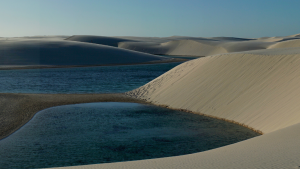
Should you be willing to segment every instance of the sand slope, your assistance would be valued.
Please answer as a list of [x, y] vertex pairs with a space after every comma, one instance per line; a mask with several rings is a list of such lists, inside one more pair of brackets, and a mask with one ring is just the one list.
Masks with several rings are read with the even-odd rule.
[[133, 51], [126, 50], [108, 46], [89, 43], [77, 42], [62, 40], [54, 39], [56, 40], [29, 38], [14, 38], [6, 40], [0, 40], [0, 65], [89, 65], [112, 64], [122, 64], [137, 63], [153, 61], [157, 61], [166, 59], [166, 58]]
[[[300, 80], [300, 73], [299, 69], [300, 61], [300, 48], [291, 48], [280, 52], [279, 54], [278, 50], [261, 50], [250, 52], [227, 54], [211, 56], [190, 61], [182, 64], [174, 68], [168, 72], [149, 83], [127, 94], [133, 97], [143, 99], [159, 105], [164, 105], [178, 109], [184, 109], [237, 122], [263, 132], [268, 133], [300, 122], [300, 105], [297, 100], [300, 100], [300, 90], [299, 86]], [[272, 54], [272, 52], [278, 55]]]

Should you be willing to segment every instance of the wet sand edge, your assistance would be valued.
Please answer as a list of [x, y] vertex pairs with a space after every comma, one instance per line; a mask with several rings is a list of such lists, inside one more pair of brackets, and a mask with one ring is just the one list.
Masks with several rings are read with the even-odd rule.
[[149, 104], [144, 101], [128, 97], [121, 93], [113, 94], [20, 94], [4, 93], [0, 93], [0, 140], [5, 138], [19, 129], [29, 121], [30, 121], [35, 114], [40, 111], [44, 109], [57, 106], [82, 103], [105, 102], [129, 102], [136, 103]]

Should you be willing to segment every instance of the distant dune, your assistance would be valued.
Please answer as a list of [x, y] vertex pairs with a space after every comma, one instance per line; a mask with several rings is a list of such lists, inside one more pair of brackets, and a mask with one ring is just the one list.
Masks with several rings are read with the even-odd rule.
[[300, 47], [300, 39], [292, 39], [290, 40], [282, 41], [270, 46], [269, 45], [269, 49], [276, 48], [285, 48], [296, 47]]
[[[265, 49], [272, 45], [276, 42], [267, 42], [256, 40], [241, 40], [239, 39], [235, 41], [231, 38], [231, 40], [216, 40], [212, 39], [202, 40], [193, 40], [195, 39], [189, 40], [190, 39], [184, 40], [175, 40], [162, 43], [158, 44], [159, 43], [131, 42], [119, 42], [119, 48], [129, 49], [147, 53], [155, 54], [172, 55], [195, 56], [207, 56], [216, 54], [236, 52], [254, 50]], [[220, 39], [222, 38], [217, 38]]]
[[0, 40], [0, 65], [92, 65], [115, 64], [123, 64], [140, 63], [154, 61], [158, 61], [168, 59], [166, 58], [152, 55], [108, 46], [89, 43], [77, 42], [64, 40], [60, 40], [57, 38], [48, 39], [38, 38], [15, 38]]
[[[292, 40], [300, 40], [300, 35], [296, 34], [298, 35], [294, 35], [283, 37], [267, 37], [255, 39], [240, 38], [230, 37], [213, 37], [209, 38], [199, 37], [192, 37], [176, 36], [160, 38], [154, 37], [114, 37], [92, 36], [79, 35], [68, 38], [65, 40], [69, 40], [108, 45], [140, 52], [159, 55], [168, 55], [191, 56], [206, 56], [225, 53], [239, 52], [244, 51], [257, 50], [273, 48], [277, 48], [277, 43], [280, 47], [282, 42], [293, 43], [292, 47], [297, 47]], [[287, 46], [292, 46], [288, 44]]]
[[135, 41], [133, 40], [125, 39], [121, 38], [111, 37], [100, 36], [84, 35], [75, 35], [70, 37], [69, 37], [64, 40], [67, 40], [72, 41], [85, 42], [98, 44], [111, 46], [116, 47], [118, 47], [118, 43], [120, 42]]

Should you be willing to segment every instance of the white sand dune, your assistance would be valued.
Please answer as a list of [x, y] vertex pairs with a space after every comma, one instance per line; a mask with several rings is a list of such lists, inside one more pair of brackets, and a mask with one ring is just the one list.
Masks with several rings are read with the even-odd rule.
[[221, 53], [227, 53], [226, 49], [225, 49], [221, 47], [217, 46], [217, 44], [210, 44], [213, 42], [205, 41], [204, 43], [200, 41], [190, 40], [175, 40], [173, 41], [162, 43], [140, 42], [123, 42], [119, 43], [119, 48], [121, 48], [138, 51], [146, 53], [156, 54], [169, 55], [194, 56], [204, 56]]
[[250, 41], [241, 41], [227, 42], [220, 45], [221, 46], [226, 49], [227, 53], [236, 52], [245, 51], [256, 50], [267, 49], [269, 46], [274, 44], [276, 42], [266, 42], [254, 40]]
[[[292, 42], [291, 41], [300, 39], [300, 34], [293, 35], [284, 37], [267, 37], [255, 39], [240, 38], [232, 37], [212, 37], [208, 38], [200, 37], [196, 37], [176, 36], [159, 38], [157, 37], [132, 37], [128, 36], [118, 37], [93, 36], [85, 35], [80, 35], [72, 36], [66, 39], [66, 40], [99, 44], [117, 47], [130, 50], [146, 53], [160, 55], [168, 55], [191, 56], [206, 56], [225, 53], [239, 52], [244, 51], [267, 49], [276, 48], [282, 48], [286, 46], [295, 47], [299, 47]], [[283, 42], [289, 43], [287, 45], [281, 44]], [[294, 44], [294, 45], [290, 46], [290, 44]]]
[[139, 52], [122, 49], [108, 46], [89, 43], [69, 41], [60, 39], [64, 37], [43, 38], [39, 37], [27, 37], [25, 38], [14, 38], [4, 39], [0, 40], [0, 65], [92, 65], [115, 64], [128, 64], [155, 61], [165, 60], [166, 58], [143, 53]]
[[300, 71], [298, 71], [300, 63], [300, 48], [288, 48], [288, 50], [281, 50], [277, 49], [267, 50], [260, 50], [211, 56], [194, 60], [181, 64], [148, 84], [128, 93], [128, 95], [155, 103], [155, 104], [168, 106], [172, 108], [183, 109], [237, 122], [263, 132], [268, 133], [300, 122], [300, 105], [298, 101], [300, 98], [300, 89], [298, 85], [300, 82]]
[[275, 42], [267, 42], [255, 40], [251, 40], [241, 41], [243, 40], [234, 41], [224, 40], [222, 41], [210, 39], [205, 40], [175, 40], [167, 42], [162, 43], [128, 42], [120, 42], [118, 47], [121, 48], [138, 51], [148, 53], [154, 54], [171, 55], [194, 56], [207, 56], [216, 54], [236, 52], [254, 50], [267, 49], [271, 45], [275, 44]]
[[206, 56], [218, 54], [245, 51], [256, 50], [267, 49], [271, 46], [283, 41], [287, 41], [293, 40], [299, 38], [291, 37], [269, 38], [258, 39], [256, 40], [251, 39], [235, 38], [225, 37], [209, 38], [203, 39], [205, 38], [190, 38], [186, 37], [186, 39], [182, 38], [160, 43], [158, 42], [119, 42], [119, 48], [121, 48], [143, 52], [148, 53], [154, 54], [169, 55], [194, 56]]
[[282, 48], [280, 49], [271, 49], [216, 55], [197, 59], [186, 62], [176, 67], [145, 85], [137, 89], [127, 93], [129, 96], [172, 108], [188, 110], [194, 112], [225, 119], [246, 125], [251, 128], [262, 131], [264, 135], [223, 147], [203, 152], [192, 154], [173, 157], [127, 162], [123, 162], [107, 164], [100, 164], [72, 167], [69, 168], [101, 168], [105, 169], [120, 168], [124, 169], [149, 168], [179, 169], [184, 168], [202, 168], [206, 169], [217, 168], [238, 169], [263, 168], [267, 169], [300, 168], [300, 136], [299, 132], [300, 128], [300, 106], [299, 102], [300, 98], [300, 72], [299, 68], [300, 62], [300, 48]]
[[65, 40], [82, 42], [99, 44], [117, 47], [130, 50], [146, 53], [160, 55], [168, 55], [191, 56], [206, 56], [218, 54], [245, 51], [267, 49], [276, 44], [285, 41], [296, 40], [300, 38], [300, 36], [296, 35], [289, 36], [285, 37], [269, 37], [254, 39], [241, 38], [229, 37], [212, 37], [210, 38], [196, 37], [176, 36], [160, 38], [156, 37], [112, 37], [98, 36], [80, 35], [76, 35], [65, 39]]
[[300, 33], [298, 34], [296, 34], [288, 36], [289, 37], [295, 37], [300, 38]]
[[270, 46], [269, 45], [269, 49], [278, 48], [285, 48], [296, 47], [300, 47], [300, 39], [291, 39], [293, 40], [282, 41]]

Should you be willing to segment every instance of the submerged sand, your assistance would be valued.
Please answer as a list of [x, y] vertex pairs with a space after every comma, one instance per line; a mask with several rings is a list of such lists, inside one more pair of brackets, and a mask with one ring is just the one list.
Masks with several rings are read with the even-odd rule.
[[42, 110], [50, 107], [64, 105], [81, 103], [102, 102], [125, 102], [146, 103], [140, 100], [128, 97], [123, 94], [12, 94], [2, 93], [0, 96], [0, 108], [1, 106], [0, 115], [0, 140], [8, 136], [28, 122], [36, 113]]

